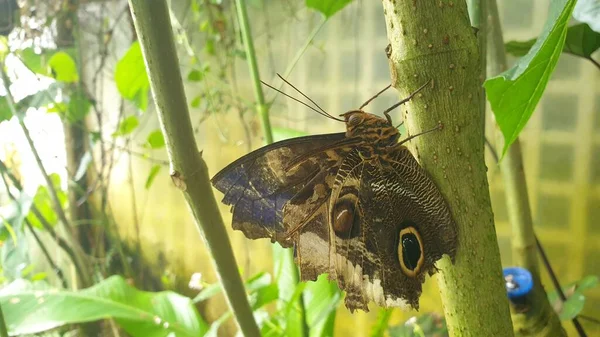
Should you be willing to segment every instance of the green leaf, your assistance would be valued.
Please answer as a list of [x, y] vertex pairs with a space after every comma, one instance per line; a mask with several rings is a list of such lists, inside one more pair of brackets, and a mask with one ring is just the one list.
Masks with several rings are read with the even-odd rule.
[[502, 156], [511, 144], [516, 140], [519, 134], [525, 126], [540, 99], [559, 58], [567, 35], [567, 25], [575, 4], [576, 0], [552, 0], [548, 17], [542, 33], [529, 52], [517, 62], [515, 66], [503, 73], [484, 82], [487, 96], [499, 126], [504, 136], [505, 140]]
[[509, 54], [519, 57], [526, 55], [534, 44], [535, 44], [536, 40], [536, 38], [525, 41], [510, 41], [506, 43], [505, 44], [505, 51]]
[[161, 130], [158, 129], [153, 131], [148, 135], [147, 140], [147, 144], [153, 149], [159, 149], [164, 147], [165, 146], [165, 142], [164, 137], [161, 131]]
[[597, 32], [600, 32], [600, 0], [578, 0], [578, 1], [573, 12], [573, 17], [578, 21], [586, 23], [590, 25], [591, 29]]
[[568, 32], [563, 51], [574, 55], [586, 58], [590, 58], [593, 53], [600, 47], [600, 33], [594, 31], [586, 24], [578, 24], [568, 28]]
[[16, 52], [20, 57], [25, 66], [35, 73], [46, 76], [50, 76], [50, 73], [48, 71], [47, 66], [49, 54], [48, 52], [43, 52], [39, 54], [35, 52], [34, 48], [30, 47]]
[[75, 62], [71, 56], [67, 52], [59, 51], [52, 55], [48, 62], [48, 66], [49, 66], [52, 72], [53, 77], [58, 81], [69, 83], [74, 83], [79, 81], [79, 78], [77, 70], [77, 66]]
[[191, 101], [190, 105], [194, 108], [198, 108], [200, 105], [202, 97], [202, 95], [198, 95]]
[[91, 107], [91, 103], [84, 91], [80, 88], [71, 93], [66, 114], [66, 119], [72, 123], [80, 121], [89, 113]]
[[[600, 34], [591, 30], [587, 24], [578, 24], [568, 28], [567, 35], [563, 49], [563, 52], [572, 54], [579, 57], [588, 58], [600, 47]], [[527, 54], [536, 41], [536, 39], [532, 39], [527, 41], [511, 41], [505, 44], [506, 52], [511, 54], [514, 56], [522, 56]]]
[[585, 297], [584, 292], [598, 286], [599, 278], [594, 275], [589, 275], [578, 281], [571, 283], [561, 288], [568, 299], [563, 304], [556, 290], [548, 293], [548, 299], [558, 313], [561, 320], [570, 320], [579, 314], [585, 305]]
[[22, 291], [9, 294], [4, 292], [0, 296], [0, 301], [10, 334], [14, 335], [38, 333], [68, 324], [96, 321], [101, 319], [112, 318], [131, 336], [144, 336], [154, 337], [171, 335], [178, 336], [201, 336], [208, 330], [208, 326], [201, 318], [189, 298], [170, 291], [165, 291], [156, 293], [140, 291], [132, 287], [120, 276], [113, 276], [92, 287], [77, 292], [65, 291]]
[[443, 316], [435, 313], [426, 313], [418, 317], [413, 317], [402, 324], [389, 327], [388, 332], [390, 337], [419, 337], [430, 336], [445, 337], [449, 336], [445, 320]]
[[376, 323], [371, 327], [370, 337], [383, 337], [387, 327], [393, 311], [391, 308], [385, 309], [387, 308], [380, 308], [378, 313], [378, 317]]
[[149, 174], [146, 180], [145, 187], [145, 189], [149, 189], [151, 186], [155, 178], [159, 172], [161, 168], [161, 166], [159, 165], [153, 165], [151, 169]]
[[0, 96], [0, 123], [6, 120], [6, 121], [10, 120], [13, 116], [12, 112], [9, 107], [7, 101], [6, 96]]
[[119, 93], [126, 99], [133, 101], [140, 110], [146, 111], [148, 102], [149, 81], [145, 66], [144, 61], [139, 42], [135, 41], [124, 55], [118, 62], [115, 69], [115, 80]]
[[139, 124], [139, 120], [137, 116], [132, 116], [128, 117], [121, 121], [117, 130], [112, 135], [113, 137], [118, 136], [123, 136], [127, 135], [131, 133], [137, 128]]
[[330, 282], [326, 273], [319, 276], [315, 282], [307, 282], [303, 293], [306, 315], [306, 320], [309, 327], [309, 332], [310, 336], [333, 336], [335, 323], [336, 311], [342, 297], [341, 291], [339, 289], [336, 282]]
[[[51, 226], [55, 226], [58, 221], [58, 217], [54, 210], [53, 204], [54, 205], [47, 186], [41, 184], [33, 198], [33, 202], [36, 207]], [[56, 191], [60, 203], [63, 208], [66, 204], [68, 198], [66, 193], [62, 189], [60, 176], [55, 173], [49, 175], [53, 186]], [[33, 226], [40, 229], [44, 229], [44, 228], [40, 221], [34, 213], [30, 211], [27, 218]]]
[[196, 82], [201, 81], [204, 77], [204, 73], [196, 68], [188, 73], [187, 79], [190, 81]]
[[318, 11], [324, 15], [326, 19], [328, 19], [351, 2], [353, 0], [306, 0], [306, 6], [310, 8], [314, 9]]

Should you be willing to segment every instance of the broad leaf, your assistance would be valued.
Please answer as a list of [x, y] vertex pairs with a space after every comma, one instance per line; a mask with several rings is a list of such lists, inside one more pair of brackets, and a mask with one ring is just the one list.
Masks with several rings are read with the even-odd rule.
[[131, 133], [138, 127], [139, 123], [139, 119], [135, 116], [131, 115], [133, 116], [129, 116], [120, 122], [120, 123], [117, 130], [112, 135], [113, 137], [118, 136], [123, 136], [127, 135]]
[[576, 0], [552, 0], [547, 20], [542, 33], [529, 52], [516, 63], [512, 68], [497, 76], [489, 79], [485, 83], [486, 93], [499, 126], [504, 136], [505, 142], [502, 156], [514, 141], [525, 126], [541, 97], [560, 56], [567, 33], [567, 25], [575, 4]]
[[[44, 185], [40, 185], [33, 199], [34, 204], [41, 214], [52, 227], [58, 223], [58, 217], [54, 210], [54, 203], [51, 196], [48, 187]], [[57, 174], [51, 174], [50, 177], [58, 198], [62, 208], [66, 205], [68, 198], [66, 193], [62, 189], [60, 176]], [[30, 211], [27, 218], [33, 226], [40, 229], [44, 229], [44, 228], [37, 216], [34, 213]]]
[[276, 141], [299, 137], [309, 135], [306, 132], [294, 129], [274, 127], [272, 130], [274, 140]]
[[600, 0], [578, 0], [578, 1], [573, 12], [573, 17], [577, 20], [589, 24], [592, 29], [597, 32], [600, 32]]
[[[592, 54], [600, 47], [600, 34], [591, 30], [587, 24], [578, 24], [568, 28], [567, 35], [563, 49], [563, 52], [585, 58], [590, 58]], [[527, 41], [511, 41], [505, 44], [506, 52], [516, 56], [522, 56], [527, 54], [536, 41], [536, 39], [532, 39]]]
[[144, 111], [147, 109], [148, 101], [149, 81], [145, 66], [143, 57], [138, 40], [132, 44], [127, 52], [117, 63], [115, 71], [115, 81], [120, 94], [126, 99], [133, 101], [140, 110]]
[[69, 83], [74, 83], [79, 81], [79, 78], [76, 64], [72, 57], [67, 53], [63, 51], [60, 51], [52, 55], [48, 62], [48, 66], [49, 66], [52, 72], [53, 77], [58, 81]]
[[4, 292], [0, 293], [0, 301], [10, 335], [14, 335], [38, 333], [68, 324], [96, 321], [101, 319], [112, 318], [131, 336], [165, 337], [171, 335], [178, 336], [201, 336], [208, 330], [208, 326], [201, 318], [189, 298], [169, 291], [155, 293], [141, 291], [132, 287], [120, 276], [113, 276], [96, 285], [78, 292], [66, 291], [40, 291], [24, 290], [11, 293]]
[[306, 0], [306, 6], [310, 8], [314, 9], [318, 11], [324, 15], [326, 19], [328, 19], [351, 2], [353, 0]]

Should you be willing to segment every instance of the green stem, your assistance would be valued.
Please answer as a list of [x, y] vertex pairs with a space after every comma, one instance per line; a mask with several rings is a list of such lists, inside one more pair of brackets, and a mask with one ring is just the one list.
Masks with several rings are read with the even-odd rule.
[[238, 13], [238, 18], [243, 39], [246, 56], [254, 89], [257, 108], [261, 122], [264, 137], [267, 144], [273, 143], [273, 138], [267, 105], [262, 90], [258, 66], [247, 12], [246, 5], [244, 0], [236, 0], [236, 5]]
[[[533, 221], [530, 207], [520, 142], [518, 137], [508, 149], [500, 164], [507, 206], [507, 211], [512, 233], [511, 242], [513, 254], [513, 263], [529, 270], [534, 280], [534, 288], [530, 297], [527, 312], [513, 306], [512, 315], [515, 334], [522, 336], [566, 336], [559, 319], [549, 303], [546, 293], [541, 284]], [[487, 70], [490, 76], [495, 76], [503, 72], [508, 68], [497, 4], [495, 0], [489, 0], [489, 14], [491, 38], [489, 42], [489, 61]], [[501, 130], [495, 130], [498, 148], [498, 152], [503, 150], [504, 140]]]
[[0, 337], [9, 337], [9, 336], [5, 320], [2, 310], [2, 308], [0, 305]]
[[[248, 65], [252, 80], [257, 107], [257, 111], [261, 120], [263, 134], [267, 144], [273, 144], [273, 136], [269, 116], [268, 107], [265, 100], [261, 85], [259, 72], [247, 10], [245, 0], [236, 0], [237, 13], [244, 44]], [[280, 294], [280, 298], [284, 300], [290, 300], [299, 281], [299, 275], [298, 270], [294, 262], [293, 251], [289, 249], [285, 249], [277, 245], [273, 245], [273, 254], [274, 258], [275, 272], [278, 282]], [[295, 330], [300, 331], [300, 335], [308, 336], [308, 329], [306, 321], [303, 299], [301, 295], [295, 304], [297, 310], [291, 311], [297, 315], [287, 321], [285, 325], [289, 328], [293, 323]]]
[[484, 117], [481, 107], [482, 82], [481, 73], [480, 50], [469, 20], [465, 1], [383, 1], [390, 50], [389, 57], [392, 85], [400, 91], [401, 97], [406, 97], [418, 87], [432, 79], [432, 84], [406, 106], [404, 117], [406, 127], [410, 134], [416, 134], [442, 123], [443, 127], [441, 131], [416, 138], [408, 145], [445, 197], [458, 228], [459, 236], [458, 248], [454, 263], [445, 257], [436, 263], [439, 270], [437, 277], [450, 336], [512, 336], [512, 328], [491, 204], [484, 157]]
[[160, 125], [164, 136], [171, 167], [171, 177], [175, 185], [181, 189], [196, 223], [199, 232], [212, 256], [212, 262], [225, 293], [229, 305], [244, 336], [260, 336], [259, 329], [254, 319], [237, 265], [230, 241], [210, 183], [208, 169], [206, 163], [198, 152], [189, 113], [178, 60], [172, 34], [169, 9], [165, 0], [129, 0], [134, 23], [149, 77]]

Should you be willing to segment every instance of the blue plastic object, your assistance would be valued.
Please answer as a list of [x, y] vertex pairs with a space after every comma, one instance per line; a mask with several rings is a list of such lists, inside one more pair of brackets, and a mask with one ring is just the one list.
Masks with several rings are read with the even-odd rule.
[[526, 269], [518, 267], [509, 267], [503, 269], [503, 273], [507, 292], [507, 294], [510, 300], [515, 300], [523, 297], [530, 293], [533, 288], [533, 281], [531, 273]]

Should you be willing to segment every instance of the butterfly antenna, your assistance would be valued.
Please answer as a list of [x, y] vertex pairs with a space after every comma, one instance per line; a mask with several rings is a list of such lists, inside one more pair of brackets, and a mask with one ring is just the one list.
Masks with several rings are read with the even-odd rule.
[[366, 106], [372, 101], [387, 90], [391, 87], [391, 84], [390, 84], [370, 98], [360, 106], [358, 110], [361, 110]]
[[261, 80], [260, 82], [264, 85], [291, 99], [295, 101], [324, 116], [328, 118], [331, 118], [340, 121], [344, 122], [345, 121], [331, 116], [318, 110], [306, 103], [276, 88]]
[[383, 113], [386, 117], [388, 121], [392, 124], [391, 117], [389, 114], [392, 110], [412, 99], [415, 95], [427, 86], [431, 81], [432, 80], [429, 80], [415, 91], [408, 96], [408, 97], [393, 105], [389, 108], [384, 111]]
[[398, 143], [400, 145], [405, 143], [411, 140], [412, 139], [428, 133], [435, 131], [440, 130], [443, 128], [443, 124], [439, 123], [436, 127], [433, 128], [416, 134], [412, 136], [410, 136], [405, 139], [404, 139]]
[[329, 114], [314, 101], [300, 90], [293, 85], [284, 78], [278, 73], [277, 72], [277, 76], [283, 81], [299, 93], [313, 104], [322, 112], [321, 114], [332, 119], [339, 121], [346, 122], [343, 120], [335, 117]]

